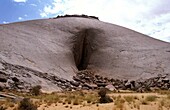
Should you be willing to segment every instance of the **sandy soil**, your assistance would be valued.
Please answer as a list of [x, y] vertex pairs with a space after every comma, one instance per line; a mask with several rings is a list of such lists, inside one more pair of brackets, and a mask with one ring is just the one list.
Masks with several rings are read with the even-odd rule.
[[39, 107], [38, 110], [152, 110], [150, 109], [155, 110], [170, 110], [170, 108], [168, 108], [161, 106], [159, 102], [161, 102], [159, 101], [166, 97], [166, 95], [162, 95], [155, 93], [116, 93], [114, 94], [109, 94], [109, 96], [113, 97], [117, 97], [122, 96], [120, 97], [133, 96], [138, 97], [138, 100], [142, 100], [142, 96], [144, 98], [148, 96], [157, 96], [158, 98], [157, 100], [153, 102], [149, 102], [149, 103], [145, 105], [146, 104], [140, 104], [139, 101], [136, 101], [132, 103], [125, 102], [122, 107], [120, 105], [120, 107], [116, 105], [115, 104], [115, 100], [113, 103], [101, 104], [89, 104], [85, 103], [81, 105], [64, 104], [64, 105], [61, 103], [52, 104], [48, 106], [49, 105], [44, 104]]

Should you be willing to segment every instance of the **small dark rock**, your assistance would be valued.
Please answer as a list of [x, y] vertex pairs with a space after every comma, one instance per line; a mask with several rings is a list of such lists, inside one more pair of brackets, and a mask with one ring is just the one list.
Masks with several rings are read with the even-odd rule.
[[92, 89], [92, 88], [88, 83], [84, 83], [82, 86], [82, 87], [86, 87], [90, 89]]
[[78, 77], [74, 76], [73, 75], [73, 80], [78, 81], [76, 82], [81, 82], [81, 81]]
[[167, 83], [165, 84], [160, 88], [163, 90], [168, 90], [169, 88]]
[[79, 82], [71, 81], [70, 80], [70, 84], [77, 87], [81, 84]]
[[168, 76], [166, 75], [162, 75], [161, 78], [166, 78]]
[[8, 79], [4, 74], [0, 74], [0, 82], [7, 82], [7, 78]]
[[131, 89], [131, 87], [132, 87], [130, 82], [128, 81], [129, 82], [125, 83], [125, 87]]
[[84, 90], [89, 90], [89, 88], [84, 86], [81, 88]]
[[134, 88], [135, 86], [135, 81], [134, 82], [133, 80], [129, 82], [131, 83]]
[[97, 83], [103, 83], [103, 81], [99, 80], [94, 81]]
[[3, 87], [0, 86], [0, 91], [3, 91]]
[[19, 88], [17, 89], [24, 89], [24, 86], [20, 85], [16, 86]]
[[143, 93], [144, 91], [145, 93], [145, 89], [141, 87], [142, 88], [138, 88], [137, 92]]
[[105, 83], [97, 83], [98, 88], [99, 87], [104, 87], [108, 85]]
[[19, 79], [17, 77], [13, 77], [12, 80], [15, 82], [19, 82]]
[[88, 77], [84, 77], [85, 80], [90, 80], [90, 77], [86, 76]]
[[127, 80], [122, 81], [125, 83], [126, 83], [129, 81]]
[[115, 81], [112, 77], [110, 80], [111, 82], [115, 82]]
[[164, 78], [163, 80], [162, 78], [162, 82], [167, 83], [169, 83], [169, 79], [168, 78]]
[[99, 87], [95, 84], [91, 84], [89, 85], [93, 88], [91, 89], [97, 89]]
[[66, 83], [67, 81], [64, 79], [60, 79], [61, 84], [62, 83]]

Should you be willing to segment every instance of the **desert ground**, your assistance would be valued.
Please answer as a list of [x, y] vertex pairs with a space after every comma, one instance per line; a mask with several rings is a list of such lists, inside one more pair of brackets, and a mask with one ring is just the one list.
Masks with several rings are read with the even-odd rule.
[[[13, 92], [9, 94], [9, 90], [8, 92], [1, 92], [1, 94], [7, 94], [12, 97], [13, 96], [18, 96], [18, 100], [17, 97], [15, 100], [9, 97], [7, 98], [0, 98], [0, 102], [1, 106], [0, 110], [22, 110], [21, 108], [19, 109], [21, 102], [17, 101], [21, 98], [25, 97], [30, 98], [30, 102], [39, 110], [148, 110], [152, 109], [157, 110], [170, 110], [170, 91], [166, 91], [160, 90], [155, 92], [141, 93], [137, 93], [130, 91], [123, 91], [115, 92], [109, 91], [108, 90], [107, 95], [114, 101], [110, 103], [100, 103], [99, 98], [98, 91], [80, 91], [66, 92], [62, 92], [44, 93], [40, 93], [42, 94], [36, 96], [29, 93], [15, 92]], [[35, 109], [31, 109], [29, 110], [33, 110]]]

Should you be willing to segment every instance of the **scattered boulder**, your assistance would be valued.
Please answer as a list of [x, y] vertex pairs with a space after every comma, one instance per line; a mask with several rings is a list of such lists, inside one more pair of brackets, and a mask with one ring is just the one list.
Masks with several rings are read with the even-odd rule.
[[12, 80], [15, 82], [19, 82], [19, 79], [17, 77], [13, 77]]
[[0, 63], [0, 70], [1, 70], [5, 69], [3, 65]]
[[111, 84], [110, 84], [105, 87], [105, 88], [111, 91], [116, 91], [117, 89]]
[[[161, 89], [168, 90], [170, 87], [170, 82], [168, 78], [164, 76], [160, 76], [154, 77], [148, 79], [132, 80], [124, 80], [114, 79], [112, 78], [110, 79], [106, 77], [103, 77], [99, 75], [95, 75], [94, 73], [88, 71], [83, 70], [81, 73], [81, 71], [73, 77], [74, 81], [75, 82], [79, 83], [79, 89], [84, 89], [88, 90], [91, 89], [95, 89], [106, 88], [111, 91], [120, 90], [130, 90], [140, 92], [150, 91], [154, 91], [156, 89]], [[72, 83], [74, 82], [69, 82]], [[72, 85], [74, 85], [73, 83]]]
[[106, 87], [108, 85], [105, 83], [97, 83], [97, 86], [100, 87]]
[[98, 89], [98, 86], [95, 84], [89, 84], [90, 88], [94, 89]]
[[131, 85], [130, 81], [126, 82], [125, 85], [126, 89], [131, 89], [132, 85]]
[[[111, 91], [113, 91], [118, 90], [116, 91], [123, 90], [131, 90], [139, 92], [152, 91], [159, 89], [168, 90], [170, 87], [170, 79], [168, 79], [167, 75], [158, 75], [157, 77], [153, 77], [148, 79], [138, 80], [122, 80], [105, 77], [95, 74], [95, 72], [88, 70], [84, 70], [80, 71], [74, 76], [72, 81], [52, 75], [47, 73], [43, 73], [36, 71], [32, 70], [28, 68], [23, 67], [10, 64], [6, 63], [4, 63], [5, 67], [8, 70], [4, 72], [2, 71], [4, 70], [0, 70], [0, 87], [2, 88], [6, 88], [19, 91], [29, 91], [27, 90], [33, 87], [31, 87], [32, 85], [28, 83], [30, 82], [25, 83], [23, 79], [21, 81], [21, 78], [27, 78], [33, 77], [29, 75], [32, 74], [49, 81], [61, 88], [63, 90], [69, 91], [76, 90], [82, 90], [80, 89], [89, 90], [95, 90], [93, 89], [99, 90], [99, 89], [104, 87]], [[106, 99], [102, 99], [100, 100], [104, 100]], [[16, 74], [19, 73], [21, 74]]]
[[85, 83], [81, 86], [84, 87], [85, 87], [89, 89], [91, 89], [93, 88], [89, 85], [91, 84]]
[[70, 84], [76, 87], [77, 87], [81, 84], [78, 82], [74, 81], [70, 81]]
[[78, 82], [82, 82], [78, 77], [74, 76], [73, 75], [73, 79]]
[[0, 86], [0, 91], [3, 91], [3, 87]]
[[168, 78], [164, 78], [163, 80], [162, 78], [162, 82], [167, 83], [169, 83], [169, 79]]
[[8, 79], [6, 75], [2, 74], [0, 74], [0, 82], [7, 82], [7, 78]]

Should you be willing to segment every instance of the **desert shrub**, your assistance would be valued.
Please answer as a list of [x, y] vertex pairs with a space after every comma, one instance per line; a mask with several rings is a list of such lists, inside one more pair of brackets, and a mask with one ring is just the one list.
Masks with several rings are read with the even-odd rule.
[[73, 101], [73, 105], [79, 105], [79, 100], [77, 98]]
[[168, 95], [169, 94], [170, 96], [170, 91], [168, 90], [160, 90], [156, 92], [159, 92], [157, 93], [164, 95]]
[[0, 106], [0, 110], [6, 110], [6, 108], [2, 106]]
[[101, 88], [99, 92], [98, 93], [100, 97], [105, 97], [106, 93], [106, 89], [105, 88]]
[[89, 94], [86, 94], [84, 98], [85, 101], [87, 101], [87, 103], [96, 103], [99, 99], [97, 94], [91, 94], [93, 93]]
[[39, 85], [35, 86], [31, 89], [31, 91], [32, 95], [36, 95], [34, 96], [40, 95], [41, 91], [40, 92], [41, 86]]
[[72, 103], [71, 99], [67, 98], [66, 97], [65, 102], [68, 102], [66, 103], [71, 104]]
[[168, 93], [167, 98], [170, 99], [170, 94], [169, 95]]
[[100, 103], [109, 103], [114, 101], [110, 98], [110, 97], [106, 95], [105, 97], [101, 97], [100, 99]]
[[160, 105], [163, 106], [165, 105], [165, 99], [163, 99], [160, 101]]
[[11, 102], [7, 105], [10, 107], [14, 107], [15, 106], [14, 103]]
[[98, 93], [100, 97], [100, 98], [99, 102], [102, 103], [109, 103], [114, 101], [110, 98], [110, 97], [106, 95], [106, 89], [105, 88], [101, 88], [99, 92]]
[[61, 101], [63, 100], [60, 100], [60, 96], [56, 94], [49, 94], [44, 96], [43, 95], [43, 100], [47, 103], [55, 103], [60, 102], [63, 103]]
[[125, 100], [119, 96], [118, 96], [116, 100], [115, 101], [114, 106], [115, 104], [116, 108], [120, 108], [118, 109], [122, 110], [124, 106]]
[[142, 97], [143, 98], [144, 98], [143, 94]]
[[20, 103], [18, 107], [18, 110], [37, 110], [37, 107], [29, 100], [31, 99], [25, 98], [20, 102]]
[[116, 100], [117, 97], [116, 96], [112, 96], [112, 99], [115, 100]]
[[[165, 106], [163, 107], [170, 108], [170, 100], [164, 99], [163, 98], [160, 102], [161, 107], [162, 107]], [[168, 110], [169, 110], [170, 109], [168, 109]]]
[[146, 99], [146, 101], [148, 101], [152, 102], [156, 100], [157, 96], [151, 95], [152, 96], [147, 96]]
[[147, 105], [149, 103], [145, 100], [141, 100], [143, 101], [141, 102], [143, 105]]
[[124, 96], [124, 99], [129, 103], [134, 102], [135, 98], [134, 96]]
[[87, 103], [91, 103], [91, 100], [87, 100]]

